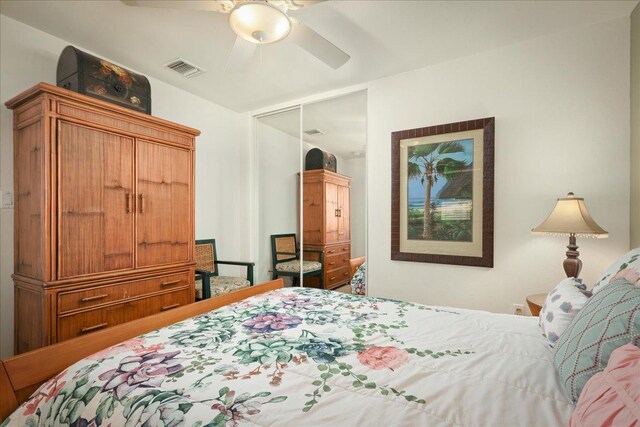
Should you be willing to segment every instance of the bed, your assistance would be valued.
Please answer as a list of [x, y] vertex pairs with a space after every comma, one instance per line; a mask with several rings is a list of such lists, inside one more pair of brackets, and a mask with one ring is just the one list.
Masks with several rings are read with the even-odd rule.
[[[552, 353], [533, 318], [425, 305], [344, 294], [308, 288], [283, 288], [280, 280], [195, 304], [187, 312], [163, 313], [163, 318], [145, 319], [98, 333], [60, 344], [4, 361], [0, 375], [3, 425], [144, 426], [290, 426], [355, 425], [434, 426], [465, 425], [565, 425], [574, 407], [564, 395], [552, 363]], [[49, 357], [53, 365], [35, 369], [36, 363]], [[51, 378], [28, 397], [43, 379]], [[63, 370], [65, 361], [76, 362]]]

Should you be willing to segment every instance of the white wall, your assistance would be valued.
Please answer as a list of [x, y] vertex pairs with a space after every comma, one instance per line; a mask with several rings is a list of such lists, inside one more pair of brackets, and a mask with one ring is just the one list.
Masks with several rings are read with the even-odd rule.
[[[239, 260], [248, 259], [251, 251], [250, 240], [251, 196], [250, 191], [250, 117], [233, 112], [203, 99], [151, 78], [153, 115], [196, 128], [202, 132], [196, 143], [196, 238], [217, 238], [219, 257]], [[0, 21], [0, 99], [2, 103], [24, 90], [41, 81], [55, 83], [57, 59], [63, 48], [69, 43], [2, 15]], [[13, 267], [13, 209], [1, 209], [0, 223], [0, 358], [13, 353], [13, 284], [11, 278]], [[0, 115], [0, 189], [4, 192], [13, 190], [12, 132], [12, 112], [2, 105]]]
[[630, 231], [630, 244], [631, 248], [640, 247], [640, 3], [634, 10], [631, 16], [631, 123], [631, 170]]
[[[607, 240], [577, 239], [584, 264], [582, 276], [590, 286], [611, 261], [629, 248], [629, 18], [622, 18], [605, 23], [548, 36], [369, 83], [368, 95], [369, 259], [368, 266], [370, 295], [435, 304], [476, 308], [500, 312], [510, 312], [512, 302], [523, 303], [527, 294], [549, 291], [564, 275], [561, 264], [568, 238], [533, 237], [529, 230], [541, 222], [552, 209], [557, 198], [571, 191], [585, 198], [587, 206], [595, 220], [611, 234]], [[390, 134], [394, 131], [479, 118], [495, 116], [495, 267], [491, 269], [390, 261], [390, 215], [391, 177]]]

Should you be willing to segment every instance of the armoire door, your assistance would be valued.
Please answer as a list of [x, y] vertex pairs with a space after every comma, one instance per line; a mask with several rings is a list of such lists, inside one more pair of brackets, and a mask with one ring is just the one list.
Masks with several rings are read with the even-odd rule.
[[338, 241], [338, 187], [336, 184], [329, 182], [325, 182], [325, 243], [333, 243]]
[[188, 262], [193, 244], [191, 205], [192, 155], [191, 151], [146, 141], [138, 140], [137, 145], [137, 262], [137, 267], [142, 267], [155, 265]]
[[337, 185], [338, 211], [338, 241], [345, 241], [350, 240], [350, 188], [346, 186]]
[[59, 120], [57, 149], [59, 162], [58, 198], [58, 279], [103, 272], [134, 268], [134, 213], [133, 206], [134, 142], [132, 138]]

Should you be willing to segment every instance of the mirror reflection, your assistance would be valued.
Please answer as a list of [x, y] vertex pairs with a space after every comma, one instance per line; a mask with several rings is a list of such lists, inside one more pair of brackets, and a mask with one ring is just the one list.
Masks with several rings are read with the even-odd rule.
[[305, 105], [303, 109], [303, 153], [305, 158], [302, 185], [303, 204], [302, 217], [302, 239], [305, 259], [313, 260], [322, 259], [322, 272], [320, 276], [304, 277], [303, 286], [321, 287], [347, 293], [357, 292], [364, 293], [364, 283], [359, 288], [350, 286], [357, 266], [364, 264], [366, 248], [366, 93], [364, 91]]

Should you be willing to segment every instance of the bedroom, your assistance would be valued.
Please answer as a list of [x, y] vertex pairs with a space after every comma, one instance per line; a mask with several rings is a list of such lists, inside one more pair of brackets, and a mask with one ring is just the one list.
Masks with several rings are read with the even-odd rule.
[[[511, 313], [513, 303], [526, 305], [527, 295], [549, 292], [565, 275], [562, 269], [566, 238], [531, 236], [531, 229], [541, 223], [554, 206], [555, 199], [571, 191], [584, 198], [591, 215], [609, 234], [608, 239], [577, 239], [584, 265], [580, 275], [590, 289], [609, 265], [639, 244], [638, 147], [638, 104], [638, 58], [630, 53], [639, 35], [637, 2], [502, 2], [498, 3], [362, 2], [324, 2], [298, 12], [301, 19], [352, 56], [344, 66], [335, 71], [288, 41], [263, 48], [261, 68], [238, 74], [223, 72], [235, 37], [222, 14], [132, 7], [116, 2], [10, 2], [1, 1], [0, 92], [3, 103], [40, 82], [56, 83], [56, 65], [62, 49], [69, 44], [147, 76], [151, 82], [153, 115], [200, 130], [195, 150], [195, 238], [216, 238], [222, 258], [256, 261], [259, 236], [253, 165], [258, 162], [253, 118], [274, 111], [366, 90], [367, 108], [366, 178], [368, 295], [424, 304]], [[390, 146], [392, 132], [480, 118], [495, 117], [494, 268], [397, 261], [390, 259], [392, 160]], [[13, 210], [3, 194], [13, 192], [12, 112], [2, 106], [0, 187], [3, 195], [0, 268], [0, 341], [2, 358], [13, 355]], [[161, 67], [178, 56], [202, 66], [207, 72], [188, 80]], [[172, 38], [162, 30], [174, 27]]]

